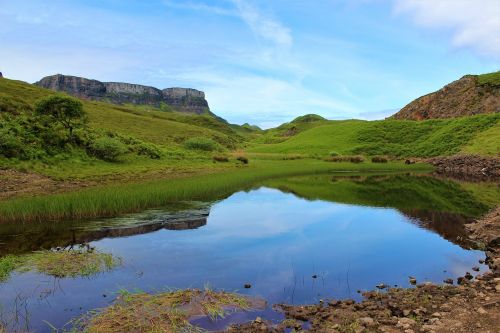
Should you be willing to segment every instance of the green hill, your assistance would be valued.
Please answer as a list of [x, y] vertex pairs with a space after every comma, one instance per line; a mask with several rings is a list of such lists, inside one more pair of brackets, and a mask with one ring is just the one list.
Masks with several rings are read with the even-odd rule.
[[442, 155], [451, 155], [462, 152], [475, 153], [485, 155], [500, 155], [500, 129], [499, 124], [500, 114], [492, 114], [450, 119], [437, 119], [421, 121], [390, 120], [372, 121], [353, 120], [337, 121], [320, 121], [314, 126], [307, 128], [302, 128], [297, 134], [287, 137], [283, 135], [284, 128], [268, 131], [260, 142], [249, 149], [249, 151], [259, 153], [290, 153], [327, 155], [332, 152], [344, 155], [354, 154], [373, 155], [388, 155], [398, 157], [426, 157]]
[[[0, 78], [0, 167], [14, 167], [20, 169], [34, 170], [47, 175], [59, 177], [82, 176], [98, 174], [114, 174], [118, 172], [142, 171], [166, 168], [170, 166], [185, 166], [206, 164], [211, 166], [212, 155], [237, 148], [245, 139], [246, 131], [208, 114], [199, 115], [177, 112], [167, 107], [157, 108], [149, 106], [121, 105], [93, 101], [81, 100], [88, 119], [88, 129], [82, 134], [78, 144], [57, 143], [48, 145], [39, 130], [44, 126], [38, 126], [34, 111], [37, 101], [49, 96], [68, 96], [24, 82]], [[89, 142], [101, 136], [121, 141], [127, 149], [120, 159], [111, 163], [88, 155]], [[206, 140], [214, 147], [210, 151], [186, 148], [186, 141], [195, 138]], [[58, 138], [62, 135], [58, 128], [51, 136]], [[8, 150], [13, 154], [23, 149], [27, 153], [10, 156]], [[152, 151], [153, 158], [147, 154]]]

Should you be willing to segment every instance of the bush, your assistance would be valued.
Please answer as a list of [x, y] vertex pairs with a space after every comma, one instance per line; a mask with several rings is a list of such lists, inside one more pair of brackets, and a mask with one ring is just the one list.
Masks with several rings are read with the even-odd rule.
[[362, 163], [364, 160], [365, 159], [361, 156], [356, 156], [337, 156], [325, 158], [325, 161], [334, 162], [345, 162], [358, 163]]
[[248, 164], [249, 162], [248, 158], [244, 156], [239, 156], [235, 159], [237, 160], [244, 164]]
[[147, 156], [152, 159], [160, 159], [162, 155], [162, 154], [159, 148], [155, 145], [143, 142], [134, 146], [134, 150], [136, 151], [138, 155], [143, 155]]
[[217, 156], [213, 156], [213, 161], [216, 162], [227, 162], [229, 161], [228, 157], [224, 156], [216, 155]]
[[195, 137], [193, 138], [187, 139], [184, 143], [185, 148], [194, 150], [211, 151], [218, 149], [218, 144], [214, 141], [211, 139], [203, 137]]
[[91, 145], [90, 148], [90, 153], [94, 156], [103, 160], [110, 161], [117, 161], [119, 157], [127, 152], [128, 150], [126, 146], [123, 143], [116, 139], [107, 137], [97, 138]]
[[8, 131], [8, 129], [0, 129], [0, 154], [8, 158], [14, 158], [14, 157], [22, 159], [28, 158], [27, 157], [24, 150], [24, 144], [21, 140], [20, 137]]
[[303, 155], [293, 154], [289, 154], [285, 155], [282, 159], [285, 160], [292, 160], [303, 159], [304, 157]]
[[333, 157], [337, 156], [341, 155], [340, 154], [334, 151], [330, 151], [329, 154], [329, 156]]
[[385, 157], [381, 156], [375, 156], [371, 158], [371, 161], [374, 163], [387, 163], [388, 161], [389, 160]]

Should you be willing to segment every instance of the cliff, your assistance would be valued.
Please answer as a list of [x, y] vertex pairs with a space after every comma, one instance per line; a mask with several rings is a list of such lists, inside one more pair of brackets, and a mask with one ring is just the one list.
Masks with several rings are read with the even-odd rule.
[[35, 85], [48, 89], [65, 92], [73, 96], [84, 99], [103, 101], [119, 104], [123, 104], [127, 103], [141, 105], [148, 105], [159, 107], [164, 103], [172, 107], [177, 111], [196, 114], [201, 114], [209, 112], [209, 106], [202, 91], [188, 88], [169, 88], [161, 90], [153, 87], [127, 83], [115, 82], [104, 82], [78, 77], [58, 74], [56, 75], [48, 76], [35, 83]]
[[421, 120], [435, 118], [450, 118], [488, 113], [496, 113], [500, 112], [500, 72], [481, 75], [467, 75], [445, 86], [441, 89], [437, 91], [421, 97], [408, 104], [392, 117], [396, 119], [400, 119]]

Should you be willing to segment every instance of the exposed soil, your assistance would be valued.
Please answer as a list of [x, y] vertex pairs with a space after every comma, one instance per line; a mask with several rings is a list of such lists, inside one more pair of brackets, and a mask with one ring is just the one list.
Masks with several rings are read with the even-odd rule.
[[45, 176], [34, 173], [25, 173], [10, 169], [4, 170], [0, 170], [0, 200], [7, 199], [19, 196], [34, 196], [42, 194], [61, 192], [79, 188], [84, 186], [84, 183], [74, 182], [67, 182], [57, 181]]
[[483, 179], [486, 180], [500, 179], [500, 158], [490, 157], [485, 157], [474, 155], [455, 155], [457, 156], [441, 157], [432, 158], [425, 161], [436, 167], [436, 173], [448, 176], [453, 176], [463, 178], [473, 178], [479, 180]]
[[[364, 300], [358, 303], [352, 300], [332, 300], [313, 305], [299, 306], [281, 304], [274, 307], [284, 313], [286, 319], [277, 325], [258, 318], [250, 323], [230, 327], [229, 332], [284, 332], [289, 330], [315, 332], [384, 332], [389, 333], [402, 332], [406, 333], [427, 332], [450, 332], [459, 333], [482, 332], [497, 333], [500, 329], [500, 207], [498, 207], [481, 219], [466, 226], [471, 238], [481, 247], [485, 248], [487, 256], [486, 262], [492, 271], [473, 277], [469, 273], [455, 281], [446, 281], [442, 286], [429, 283], [419, 284], [414, 288], [390, 288], [379, 286], [379, 290], [363, 293]], [[453, 286], [449, 283], [459, 283]]]
[[180, 169], [169, 168], [167, 169], [157, 170], [139, 173], [98, 176], [84, 179], [68, 180], [56, 180], [46, 176], [31, 172], [22, 172], [11, 169], [0, 169], [0, 201], [20, 197], [28, 197], [72, 191], [88, 187], [117, 184], [125, 182], [130, 183], [151, 180], [169, 179], [180, 178], [197, 174], [205, 174], [220, 171], [216, 168], [204, 169]]

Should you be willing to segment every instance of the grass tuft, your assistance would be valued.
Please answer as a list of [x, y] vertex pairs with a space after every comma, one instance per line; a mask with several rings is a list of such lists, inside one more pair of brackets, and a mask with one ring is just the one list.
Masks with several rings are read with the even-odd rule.
[[60, 278], [84, 276], [91, 276], [101, 272], [108, 271], [121, 264], [121, 259], [115, 257], [111, 254], [105, 253], [90, 249], [74, 249], [58, 251], [45, 250], [17, 256], [10, 255], [0, 258], [0, 281], [6, 281], [14, 270], [22, 272], [32, 271]]
[[204, 315], [213, 320], [224, 317], [229, 309], [247, 310], [251, 306], [250, 302], [246, 297], [236, 294], [222, 291], [218, 292], [207, 289], [203, 291], [196, 289], [186, 289], [153, 294], [142, 292], [136, 293], [122, 292], [114, 304], [106, 308], [92, 312], [70, 323], [73, 331], [82, 331], [90, 333], [99, 332], [119, 333], [134, 332], [201, 332], [202, 330], [189, 323], [189, 319], [194, 316]]

